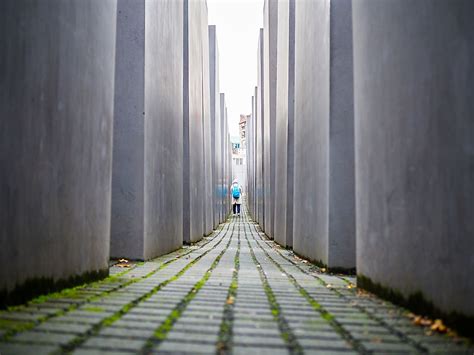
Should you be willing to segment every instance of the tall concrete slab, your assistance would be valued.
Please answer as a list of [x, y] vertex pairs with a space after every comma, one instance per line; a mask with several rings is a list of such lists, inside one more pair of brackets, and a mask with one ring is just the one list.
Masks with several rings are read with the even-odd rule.
[[208, 21], [208, 12], [206, 1], [201, 8], [202, 51], [202, 117], [203, 139], [204, 174], [204, 196], [203, 200], [204, 226], [204, 234], [208, 235], [214, 230], [213, 219], [213, 204], [212, 155], [212, 133], [211, 126], [210, 69], [209, 42]]
[[293, 202], [294, 124], [294, 107], [295, 45], [295, 0], [288, 0], [278, 2], [278, 10], [277, 77], [276, 118], [275, 151], [275, 196], [277, 196], [274, 207], [274, 240], [284, 247], [293, 247]]
[[203, 201], [205, 197], [205, 187], [203, 136], [203, 125], [202, 112], [203, 106], [202, 63], [203, 40], [201, 24], [202, 8], [206, 4], [202, 1], [184, 0], [184, 40], [183, 73], [184, 77], [183, 86], [184, 125], [183, 126], [184, 136], [183, 203], [183, 242], [188, 243], [200, 240], [204, 233], [204, 218]]
[[443, 315], [448, 323], [454, 319], [447, 316], [456, 313], [465, 331], [472, 336], [474, 327], [474, 283], [472, 277], [474, 269], [474, 203], [473, 165], [474, 159], [474, 68], [471, 61], [474, 56], [474, 3], [468, 0], [450, 1], [419, 1], [411, 3], [409, 7], [402, 1], [380, 2], [361, 0], [354, 3], [354, 81], [355, 87], [357, 207], [357, 267], [359, 285], [376, 292], [388, 290], [401, 297], [397, 300], [413, 308], [413, 296], [425, 306], [429, 303], [433, 304], [423, 309], [435, 316]]
[[295, 12], [295, 70], [294, 169], [294, 211], [293, 244], [295, 252], [334, 269], [354, 269], [355, 262], [354, 142], [352, 64], [352, 43], [351, 0], [334, 0], [333, 1], [297, 2]]
[[275, 154], [276, 146], [275, 142], [276, 128], [276, 98], [277, 62], [277, 46], [278, 4], [278, 0], [265, 0], [264, 5], [264, 55], [263, 62], [264, 78], [263, 82], [264, 90], [263, 95], [264, 105], [264, 113], [263, 117], [264, 121], [264, 186], [264, 199], [265, 219], [263, 225], [266, 234], [273, 239], [275, 198]]
[[213, 221], [214, 229], [218, 226], [221, 221], [221, 208], [219, 182], [221, 178], [221, 164], [222, 155], [220, 147], [222, 143], [221, 132], [220, 99], [219, 74], [219, 53], [216, 29], [216, 25], [210, 25], [208, 34], [209, 42], [210, 74], [210, 103], [211, 125], [211, 132], [212, 166], [212, 170], [213, 202], [214, 200], [213, 208], [214, 212]]
[[253, 129], [254, 133], [253, 142], [254, 151], [253, 155], [254, 159], [253, 163], [254, 169], [253, 167], [254, 181], [254, 216], [255, 221], [258, 221], [258, 187], [257, 183], [258, 181], [257, 177], [258, 171], [257, 159], [258, 155], [258, 130], [257, 132], [259, 122], [258, 105], [257, 106], [258, 96], [258, 88], [259, 87], [255, 86], [254, 91], [254, 100], [253, 104], [254, 120], [254, 124]]
[[[117, 9], [117, 47], [115, 63], [114, 143], [112, 189], [111, 256], [143, 260], [164, 254], [180, 247], [182, 232], [182, 138], [182, 84], [182, 67], [175, 64], [182, 59], [182, 4], [168, 1], [155, 2], [118, 0]], [[166, 26], [158, 26], [157, 22], [166, 23]]]
[[220, 172], [219, 191], [220, 199], [219, 197], [220, 207], [220, 222], [224, 222], [226, 218], [226, 191], [227, 187], [226, 185], [227, 181], [226, 172], [226, 161], [227, 157], [226, 153], [227, 135], [225, 134], [226, 130], [226, 124], [225, 126], [226, 116], [226, 109], [225, 94], [220, 92], [220, 129], [221, 144], [220, 149], [221, 161]]
[[170, 252], [182, 246], [183, 190], [183, 120], [183, 88], [182, 84], [183, 78], [182, 60], [183, 56], [183, 3], [172, 0], [162, 0], [158, 1], [145, 1], [146, 8], [145, 27], [145, 135], [145, 161], [147, 165], [145, 172], [145, 229], [144, 259], [147, 259]]
[[257, 183], [257, 190], [256, 194], [257, 204], [257, 221], [262, 228], [264, 228], [265, 217], [264, 200], [264, 192], [265, 188], [264, 183], [264, 121], [264, 74], [264, 30], [260, 28], [258, 45], [257, 82], [256, 98], [257, 104], [257, 131], [257, 148], [256, 146], [257, 157], [256, 161], [257, 167], [256, 177]]
[[0, 307], [23, 302], [39, 293], [47, 293], [59, 288], [106, 276], [108, 272], [110, 223], [112, 140], [116, 2], [107, 0], [90, 3], [53, 1], [34, 3], [24, 0], [5, 0], [0, 3], [0, 243], [0, 256], [3, 261], [0, 271]]
[[246, 151], [247, 157], [247, 180], [248, 184], [247, 197], [247, 205], [252, 218], [254, 218], [255, 214], [254, 204], [255, 188], [254, 153], [255, 153], [254, 142], [254, 138], [255, 134], [254, 129], [255, 114], [254, 107], [254, 96], [252, 96], [251, 103], [251, 110], [252, 112], [250, 118], [247, 122], [246, 133], [246, 141], [247, 147]]

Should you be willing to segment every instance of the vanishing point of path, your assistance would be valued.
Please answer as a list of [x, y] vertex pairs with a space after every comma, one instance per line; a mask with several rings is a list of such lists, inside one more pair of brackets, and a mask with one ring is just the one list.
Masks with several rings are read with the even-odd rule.
[[231, 218], [210, 236], [194, 245], [148, 262], [135, 264], [129, 268], [111, 267], [111, 275], [108, 279], [40, 298], [30, 304], [0, 313], [0, 354], [59, 354], [63, 353], [84, 354], [188, 353], [225, 354], [291, 354], [421, 353], [474, 354], [473, 348], [463, 341], [440, 334], [427, 334], [427, 329], [413, 324], [406, 311], [365, 293], [358, 292], [354, 286], [355, 278], [329, 275], [268, 240], [246, 216]]

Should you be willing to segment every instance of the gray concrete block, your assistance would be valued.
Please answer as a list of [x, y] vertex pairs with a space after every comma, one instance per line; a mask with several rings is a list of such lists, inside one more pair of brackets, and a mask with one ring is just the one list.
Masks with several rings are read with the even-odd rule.
[[214, 216], [212, 221], [215, 229], [221, 221], [221, 208], [219, 182], [221, 178], [221, 165], [222, 153], [220, 148], [222, 143], [221, 132], [220, 98], [219, 77], [219, 53], [216, 29], [216, 26], [210, 24], [208, 33], [209, 43], [210, 75], [210, 103], [211, 125], [211, 152], [213, 161], [212, 168], [213, 203]]
[[351, 1], [347, 0], [334, 0], [336, 1], [296, 2], [295, 17], [295, 109], [294, 140], [295, 144], [294, 169], [294, 211], [293, 244], [295, 252], [333, 268], [353, 268], [355, 264], [355, 231], [353, 113]]
[[0, 161], [0, 257], [4, 262], [0, 271], [0, 293], [4, 295], [27, 281], [42, 279], [49, 282], [68, 279], [91, 272], [107, 273], [109, 253], [113, 102], [116, 2], [111, 0], [90, 3], [53, 1], [34, 3], [22, 0], [5, 0], [0, 3]]
[[184, 69], [183, 73], [184, 77], [184, 110], [183, 114], [184, 120], [184, 135], [183, 204], [183, 241], [188, 242], [194, 242], [200, 240], [204, 233], [204, 216], [203, 201], [205, 197], [205, 192], [203, 120], [203, 78], [202, 74], [203, 58], [202, 8], [205, 2], [184, 0]]
[[227, 179], [225, 174], [226, 166], [226, 159], [227, 155], [225, 154], [226, 150], [226, 135], [224, 134], [225, 130], [226, 105], [225, 100], [225, 94], [220, 92], [220, 125], [221, 129], [220, 134], [221, 140], [220, 153], [222, 158], [221, 160], [220, 173], [219, 188], [219, 192], [220, 214], [221, 222], [224, 222], [226, 216], [225, 212], [226, 208], [225, 204], [226, 198], [226, 181]]
[[263, 83], [264, 90], [263, 91], [263, 123], [264, 127], [263, 132], [264, 155], [263, 159], [264, 169], [264, 199], [265, 219], [262, 226], [266, 234], [273, 240], [275, 195], [275, 156], [276, 106], [277, 52], [278, 2], [273, 0], [265, 0], [264, 5], [264, 19], [263, 70], [264, 74]]
[[402, 1], [376, 2], [363, 0], [354, 2], [354, 82], [355, 86], [357, 213], [357, 263], [358, 273], [406, 296], [419, 291], [439, 309], [445, 312], [455, 311], [468, 316], [474, 316], [474, 285], [472, 281], [474, 240], [474, 203], [473, 165], [474, 159], [474, 99], [473, 95], [474, 71], [471, 60], [474, 56], [474, 2], [466, 0], [449, 2], [436, 0], [414, 2], [408, 8]]
[[256, 108], [257, 112], [256, 117], [257, 117], [256, 122], [257, 127], [256, 132], [257, 136], [256, 141], [256, 166], [256, 179], [257, 189], [256, 193], [257, 205], [257, 209], [256, 218], [261, 227], [264, 227], [265, 216], [264, 201], [264, 126], [263, 122], [264, 112], [264, 85], [263, 87], [264, 79], [264, 30], [260, 28], [258, 45], [257, 86], [255, 95], [256, 99]]
[[201, 8], [202, 53], [202, 117], [203, 139], [204, 174], [204, 180], [203, 189], [204, 194], [203, 198], [204, 226], [204, 234], [208, 235], [214, 230], [213, 211], [213, 191], [212, 166], [213, 162], [212, 157], [212, 140], [211, 117], [210, 64], [208, 20], [207, 6], [205, 2]]
[[294, 50], [295, 42], [295, 0], [278, 2], [278, 12], [277, 75], [276, 122], [275, 147], [275, 186], [274, 193], [276, 197], [274, 208], [274, 238], [280, 245], [292, 247], [293, 243], [293, 186], [294, 132], [294, 96], [295, 54]]
[[[182, 96], [182, 66], [178, 65], [182, 60], [183, 9], [181, 3], [154, 2], [118, 0], [115, 92], [114, 153], [112, 193], [111, 256], [138, 259], [147, 259], [164, 254], [180, 247], [182, 235], [182, 201], [183, 189], [182, 178], [183, 154]], [[162, 22], [167, 25], [158, 25], [157, 18]]]
[[247, 194], [247, 204], [250, 213], [253, 218], [255, 218], [255, 156], [255, 111], [254, 106], [255, 98], [253, 95], [251, 101], [252, 112], [250, 118], [247, 122], [246, 132], [247, 156], [247, 183], [248, 187]]

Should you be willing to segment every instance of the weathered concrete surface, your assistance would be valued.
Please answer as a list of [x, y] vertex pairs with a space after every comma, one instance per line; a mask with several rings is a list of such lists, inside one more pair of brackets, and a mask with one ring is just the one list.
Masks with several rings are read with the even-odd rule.
[[276, 91], [277, 71], [277, 45], [278, 1], [272, 0], [265, 0], [264, 5], [264, 46], [263, 69], [264, 73], [263, 86], [263, 108], [264, 112], [263, 117], [264, 127], [263, 131], [264, 135], [263, 142], [264, 146], [263, 150], [264, 154], [263, 162], [264, 166], [264, 199], [265, 219], [262, 226], [266, 234], [273, 240], [275, 199], [275, 160], [276, 115], [276, 99], [277, 95]]
[[296, 3], [296, 17], [295, 107], [294, 214], [294, 250], [298, 253], [333, 268], [351, 269], [355, 267], [354, 150], [352, 64], [352, 41], [351, 4], [350, 0], [333, 0], [335, 1], [301, 2]]
[[145, 50], [145, 0], [128, 1], [124, 0], [119, 0], [117, 4], [117, 33], [115, 63], [114, 127], [112, 190], [111, 237], [110, 253], [112, 257], [125, 257], [133, 259], [144, 259], [144, 230], [145, 200], [144, 176], [146, 167], [144, 147], [145, 143]]
[[182, 66], [176, 64], [182, 62], [182, 25], [183, 11], [182, 4], [168, 1], [153, 2], [118, 0], [115, 90], [114, 149], [113, 160], [111, 243], [111, 256], [135, 259], [148, 259], [174, 250], [181, 245], [182, 231], [182, 138]]
[[183, 48], [181, 39], [183, 35], [183, 3], [172, 0], [161, 0], [159, 1], [145, 1], [146, 7], [145, 98], [145, 159], [147, 166], [145, 173], [145, 183], [147, 194], [145, 198], [145, 250], [144, 255], [146, 259], [169, 252], [178, 248], [182, 245], [182, 225], [183, 207], [182, 203], [183, 159], [183, 108], [182, 104], [183, 94], [182, 82], [183, 78], [182, 63]]
[[278, 2], [277, 64], [277, 82], [275, 151], [275, 194], [276, 198], [274, 208], [274, 239], [281, 245], [288, 247], [293, 246], [293, 178], [294, 172], [293, 168], [294, 150], [294, 96], [295, 54], [294, 50], [295, 42], [295, 0], [288, 0]]
[[445, 312], [455, 311], [474, 317], [474, 283], [472, 278], [474, 241], [474, 183], [473, 167], [474, 157], [474, 68], [471, 61], [474, 56], [474, 3], [470, 1], [414, 1], [409, 8], [402, 2], [377, 2], [361, 0], [354, 3], [354, 47], [357, 183], [357, 273], [407, 296], [421, 290], [426, 299]]
[[264, 30], [260, 28], [258, 44], [258, 52], [257, 59], [258, 57], [257, 71], [258, 79], [257, 77], [256, 104], [257, 111], [256, 118], [257, 131], [256, 160], [256, 179], [257, 189], [256, 193], [257, 207], [256, 220], [263, 228], [265, 219], [264, 198], [264, 120], [263, 122], [264, 114], [264, 85], [263, 87], [264, 79]]
[[208, 235], [214, 230], [213, 215], [213, 184], [212, 166], [213, 162], [212, 157], [212, 140], [211, 117], [210, 65], [209, 39], [208, 24], [208, 14], [207, 3], [206, 2], [201, 6], [202, 56], [202, 117], [203, 139], [204, 174], [204, 196], [203, 201], [204, 223], [204, 234]]
[[2, 263], [0, 270], [0, 296], [29, 281], [42, 279], [34, 288], [25, 290], [30, 296], [41, 291], [44, 282], [55, 282], [91, 272], [107, 273], [109, 254], [113, 102], [116, 1], [77, 3], [54, 1], [34, 3], [23, 0], [6, 0], [0, 2], [0, 251]]
[[222, 177], [221, 169], [222, 163], [221, 161], [222, 157], [221, 147], [222, 143], [221, 132], [220, 97], [219, 74], [219, 53], [216, 29], [216, 25], [210, 25], [208, 34], [209, 42], [210, 76], [210, 103], [211, 125], [211, 138], [212, 158], [213, 162], [212, 167], [213, 209], [214, 210], [213, 223], [215, 229], [222, 220], [221, 215], [221, 204], [219, 182]]
[[183, 209], [183, 241], [188, 243], [197, 241], [202, 238], [204, 231], [204, 219], [203, 202], [205, 195], [205, 185], [203, 143], [203, 125], [202, 112], [203, 106], [202, 63], [203, 40], [202, 35], [202, 8], [206, 4], [202, 1], [184, 0], [184, 74], [184, 113], [184, 150]]

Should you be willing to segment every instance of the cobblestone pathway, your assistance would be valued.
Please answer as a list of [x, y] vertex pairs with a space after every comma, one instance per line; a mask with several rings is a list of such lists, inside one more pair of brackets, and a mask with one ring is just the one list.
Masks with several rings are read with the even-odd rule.
[[197, 244], [148, 262], [136, 264], [127, 270], [111, 267], [111, 277], [105, 280], [41, 298], [27, 305], [0, 314], [0, 354], [24, 354], [72, 353], [76, 354], [181, 353], [285, 354], [292, 353], [344, 354], [361, 353], [423, 353], [474, 354], [473, 348], [463, 341], [436, 334], [428, 336], [425, 328], [413, 325], [404, 310], [366, 294], [359, 294], [354, 286], [355, 278], [328, 275], [265, 238], [256, 225], [243, 216], [232, 218], [214, 233]]

